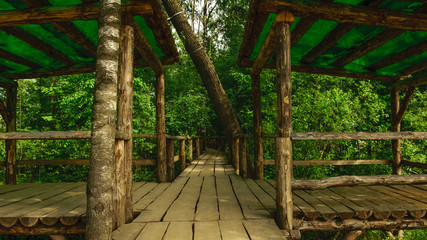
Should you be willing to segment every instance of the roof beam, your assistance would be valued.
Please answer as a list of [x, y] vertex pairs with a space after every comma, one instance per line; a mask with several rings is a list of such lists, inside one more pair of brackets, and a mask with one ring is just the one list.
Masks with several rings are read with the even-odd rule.
[[4, 78], [0, 78], [0, 87], [7, 88], [5, 89], [16, 87], [18, 86], [18, 83], [15, 81], [8, 79]]
[[[16, 10], [0, 11], [0, 27], [12, 26], [28, 24], [37, 24], [59, 22], [66, 22], [76, 20], [90, 20], [97, 19], [99, 14], [99, 6], [94, 3], [90, 4], [84, 4], [62, 7], [64, 6], [50, 6], [35, 8], [31, 8]], [[136, 15], [151, 15], [153, 12], [151, 5], [148, 1], [138, 1], [134, 0], [122, 4], [122, 12], [127, 12]]]
[[276, 49], [276, 43], [275, 38], [274, 27], [271, 27], [269, 32], [252, 66], [251, 73], [251, 75], [256, 75], [260, 74], [260, 73]]
[[404, 116], [404, 115], [408, 108], [414, 92], [416, 88], [417, 87], [410, 86], [412, 87], [409, 87], [406, 93], [402, 103], [399, 108], [395, 121], [395, 124], [400, 124]]
[[40, 39], [33, 35], [21, 29], [14, 27], [5, 27], [0, 29], [10, 35], [12, 35], [22, 40], [30, 45], [34, 48], [40, 51], [41, 51], [50, 57], [59, 61], [67, 65], [72, 65], [74, 64], [72, 60], [67, 56], [58, 50], [54, 48], [50, 45], [40, 40]]
[[307, 18], [302, 18], [297, 24], [294, 29], [291, 33], [291, 48], [295, 46], [296, 44], [304, 35], [312, 26], [317, 20], [315, 18], [311, 18], [309, 17]]
[[427, 75], [425, 74], [423, 75], [399, 81], [395, 83], [391, 86], [391, 89], [393, 89], [397, 91], [403, 90], [412, 87], [416, 87], [427, 84]]
[[341, 68], [352, 62], [357, 59], [367, 54], [377, 48], [378, 48], [387, 42], [397, 37], [406, 31], [404, 30], [399, 30], [387, 28], [369, 40], [365, 42], [358, 47], [341, 57], [334, 62], [334, 65], [339, 68]]
[[[90, 55], [95, 56], [96, 56], [96, 46], [83, 34], [80, 31], [75, 25], [70, 22], [54, 22], [52, 24], [58, 32], [61, 32], [65, 34], [72, 40], [85, 49]], [[27, 0], [19, 0], [29, 6], [31, 8], [38, 8], [43, 7], [43, 3], [41, 1]], [[88, 2], [83, 2], [86, 3]]]
[[406, 68], [402, 70], [402, 76], [407, 76], [415, 74], [415, 73], [423, 71], [427, 69], [427, 61], [423, 61], [419, 63]]
[[145, 61], [146, 61], [156, 74], [161, 74], [165, 71], [161, 61], [158, 57], [157, 55], [152, 48], [148, 41], [143, 34], [137, 23], [135, 21], [131, 15], [127, 15], [124, 22], [126, 22], [134, 27], [135, 41], [135, 47], [140, 53], [143, 57]]
[[305, 17], [312, 17], [320, 19], [332, 20], [342, 23], [362, 24], [380, 27], [385, 27], [410, 30], [414, 30], [427, 31], [427, 14], [423, 13], [419, 13], [405, 12], [385, 9], [368, 6], [361, 6], [327, 2], [321, 1], [313, 1], [308, 4], [303, 0], [269, 0], [260, 2], [259, 9], [260, 11], [269, 12], [278, 12], [284, 10], [292, 11], [296, 16]]
[[424, 40], [424, 41], [405, 49], [397, 53], [388, 56], [382, 60], [366, 68], [372, 71], [376, 71], [378, 70], [402, 61], [406, 59], [415, 55], [422, 54], [427, 48], [427, 40]]
[[33, 69], [39, 68], [43, 67], [42, 66], [32, 61], [26, 59], [13, 53], [7, 51], [3, 49], [0, 49], [0, 58], [2, 58], [9, 61], [17, 63], [21, 65], [29, 67]]

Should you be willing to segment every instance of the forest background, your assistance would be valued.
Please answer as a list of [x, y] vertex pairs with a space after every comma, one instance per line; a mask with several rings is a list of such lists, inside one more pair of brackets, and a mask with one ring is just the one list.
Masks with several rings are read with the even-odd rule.
[[[376, 132], [390, 132], [390, 83], [384, 82], [297, 73], [292, 73], [293, 132], [355, 132], [359, 131]], [[236, 63], [244, 29], [249, 4], [249, 0], [181, 0], [182, 4], [193, 27], [214, 64], [219, 77], [237, 116], [244, 133], [253, 134], [251, 91], [251, 82], [248, 69], [238, 67]], [[93, 98], [94, 74], [20, 80], [18, 89], [17, 130], [33, 132], [48, 131], [90, 130]], [[178, 136], [191, 136], [203, 134], [207, 136], [224, 136], [223, 131], [207, 93], [188, 54], [175, 34], [176, 43], [180, 54], [180, 62], [166, 68], [165, 88], [166, 96], [166, 134]], [[339, 141], [294, 141], [294, 160], [320, 159], [326, 160], [345, 159], [392, 159], [391, 141], [364, 141], [343, 140]], [[134, 134], [155, 134], [155, 76], [150, 69], [135, 69], [133, 118]], [[18, 141], [17, 160], [50, 159], [89, 159], [90, 142], [86, 140], [52, 140], [48, 141]], [[31, 182], [61, 182], [86, 181], [89, 166], [57, 165], [23, 166], [18, 168], [18, 183]], [[345, 175], [370, 175], [391, 174], [391, 165], [331, 166], [294, 166], [294, 177], [298, 179], [309, 179]], [[275, 134], [277, 120], [275, 70], [264, 70], [261, 76], [263, 134]], [[427, 86], [417, 88], [408, 110], [402, 121], [402, 131], [427, 131]], [[427, 140], [403, 140], [402, 145], [402, 158], [409, 161], [427, 163]], [[134, 158], [156, 158], [156, 140], [136, 139], [134, 143]], [[155, 167], [134, 167], [134, 181], [156, 181]], [[343, 233], [305, 233], [302, 239], [339, 239]], [[274, 159], [274, 144], [272, 140], [264, 139], [264, 159]], [[427, 230], [405, 231], [406, 239], [427, 239]], [[386, 235], [380, 231], [368, 231], [361, 237], [368, 239], [386, 239]], [[427, 171], [404, 166], [404, 174], [427, 173]], [[274, 166], [266, 166], [265, 178], [274, 178]], [[1, 161], [5, 158], [4, 140], [0, 145]], [[0, 169], [0, 179], [4, 181], [5, 169]], [[0, 129], [5, 130], [5, 122], [0, 120]], [[249, 141], [252, 152], [253, 141]], [[6, 95], [0, 92], [1, 99]]]

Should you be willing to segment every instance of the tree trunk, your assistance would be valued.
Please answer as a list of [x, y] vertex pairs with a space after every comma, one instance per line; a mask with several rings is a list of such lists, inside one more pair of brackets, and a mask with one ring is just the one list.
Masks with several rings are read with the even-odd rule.
[[98, 239], [107, 240], [112, 238], [113, 222], [113, 193], [114, 171], [115, 122], [116, 118], [117, 87], [119, 60], [119, 53], [121, 22], [121, 0], [102, 0], [100, 3], [100, 9], [98, 37], [98, 43], [96, 69], [93, 106], [92, 127], [91, 148], [90, 167], [88, 179], [87, 198], [87, 214], [86, 239]]
[[218, 115], [224, 130], [230, 142], [231, 142], [231, 137], [242, 132], [233, 109], [223, 88], [213, 65], [206, 52], [203, 48], [199, 40], [192, 29], [185, 14], [181, 13], [183, 10], [176, 0], [162, 0], [162, 1], [169, 16], [173, 16], [171, 20], [178, 33], [181, 40], [184, 44], [186, 50], [190, 55], [197, 69], [213, 103], [217, 114]]

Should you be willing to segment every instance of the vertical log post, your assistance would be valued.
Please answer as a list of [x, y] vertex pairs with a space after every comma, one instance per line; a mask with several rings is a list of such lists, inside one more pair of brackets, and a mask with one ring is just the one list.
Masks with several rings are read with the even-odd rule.
[[172, 139], [167, 139], [166, 143], [167, 151], [167, 181], [171, 182], [173, 181], [175, 176], [174, 161], [174, 140]]
[[275, 155], [276, 163], [276, 220], [279, 228], [287, 230], [289, 233], [293, 228], [293, 214], [292, 185], [292, 142], [291, 138], [292, 128], [292, 115], [291, 108], [292, 104], [291, 99], [292, 94], [291, 71], [290, 36], [290, 24], [295, 20], [291, 12], [282, 12], [277, 15], [275, 24], [276, 42], [276, 59], [277, 81], [278, 125], [278, 136], [276, 139], [276, 151]]
[[189, 144], [188, 142], [189, 148], [189, 162], [191, 163], [193, 160], [193, 138], [192, 136], [189, 140]]
[[[399, 110], [400, 105], [399, 98], [399, 91], [393, 89], [390, 94], [391, 110], [391, 131], [394, 132], [400, 132], [400, 127], [401, 125], [397, 118]], [[402, 173], [401, 158], [401, 141], [400, 139], [398, 140], [392, 140], [392, 150], [394, 158], [394, 160], [392, 166], [393, 174], [397, 175], [401, 175]]]
[[[5, 118], [6, 126], [6, 132], [16, 132], [16, 116], [17, 94], [17, 87], [14, 87], [6, 89], [6, 106], [7, 121]], [[16, 140], [6, 140], [6, 184], [16, 184]]]
[[239, 138], [233, 138], [232, 141], [232, 151], [231, 149], [232, 157], [232, 161], [234, 168], [236, 172], [236, 174], [239, 174], [240, 169], [239, 168], [240, 165], [239, 160]]
[[247, 156], [247, 139], [243, 137], [244, 138], [240, 138], [239, 143], [239, 160], [240, 158], [239, 165], [239, 170], [240, 176], [244, 177], [242, 178], [247, 178], [248, 176]]
[[157, 74], [156, 79], [157, 77], [156, 86], [156, 120], [157, 142], [157, 147], [158, 177], [158, 181], [161, 183], [167, 182], [168, 178], [167, 175], [166, 148], [166, 141], [165, 118], [165, 93], [164, 74]]
[[99, 5], [100, 11], [98, 21], [98, 40], [94, 94], [93, 104], [92, 119], [91, 148], [87, 192], [86, 235], [86, 239], [112, 239], [113, 225], [113, 213], [114, 161], [115, 163], [114, 155], [117, 109], [117, 82], [119, 75], [120, 38], [121, 28], [121, 0], [101, 0]]
[[[133, 129], [132, 131], [133, 79], [133, 65], [134, 43], [134, 29], [126, 18], [132, 17], [129, 15], [125, 15], [122, 19], [122, 29], [120, 45], [120, 75], [118, 83], [117, 119], [117, 131], [126, 135], [132, 138]], [[117, 228], [124, 224], [133, 220], [132, 199], [132, 140], [117, 139], [115, 149], [115, 175], [114, 198], [115, 221], [114, 228]]]
[[200, 151], [201, 153], [200, 148], [200, 137], [197, 137], [196, 140], [196, 153], [198, 158], [200, 155]]
[[256, 179], [260, 180], [264, 178], [263, 154], [262, 130], [261, 102], [260, 78], [260, 74], [251, 75], [252, 81], [252, 94], [253, 110], [254, 132], [254, 155], [255, 171], [255, 175]]
[[180, 147], [179, 158], [180, 166], [180, 170], [183, 171], [186, 167], [185, 156], [186, 158], [185, 149], [185, 140], [180, 140]]

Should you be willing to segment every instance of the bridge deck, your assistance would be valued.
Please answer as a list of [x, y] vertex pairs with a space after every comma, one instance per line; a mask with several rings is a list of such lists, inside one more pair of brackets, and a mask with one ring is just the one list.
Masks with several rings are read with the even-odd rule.
[[[255, 239], [286, 239], [273, 220], [275, 209], [275, 182], [270, 180], [261, 180], [243, 179], [236, 175], [232, 167], [226, 163], [225, 156], [216, 151], [208, 150], [183, 171], [174, 182], [161, 184], [148, 182], [135, 183], [133, 187], [134, 211], [137, 216], [132, 223], [123, 226], [114, 232], [114, 239]], [[427, 185], [397, 185], [393, 186], [369, 186], [339, 187], [322, 190], [294, 190], [294, 227], [302, 231], [316, 230], [321, 231], [333, 231], [357, 229], [390, 229], [425, 228], [427, 224]], [[68, 234], [85, 233], [85, 212], [86, 208], [85, 183], [50, 183], [48, 184], [24, 184], [0, 186], [0, 234]]]

